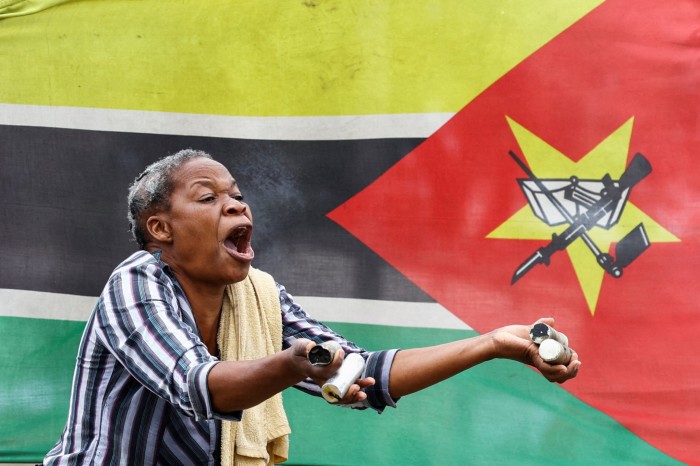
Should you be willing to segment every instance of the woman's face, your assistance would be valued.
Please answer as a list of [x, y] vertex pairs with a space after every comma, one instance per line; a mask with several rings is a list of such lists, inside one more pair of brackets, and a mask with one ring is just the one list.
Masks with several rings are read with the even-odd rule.
[[170, 198], [170, 210], [160, 214], [169, 227], [169, 242], [164, 245], [162, 259], [172, 268], [179, 280], [183, 278], [193, 282], [217, 285], [225, 285], [240, 281], [246, 277], [254, 255], [251, 242], [253, 224], [250, 208], [245, 202], [235, 180], [223, 165], [210, 159], [201, 157], [188, 161], [173, 174], [174, 189]]

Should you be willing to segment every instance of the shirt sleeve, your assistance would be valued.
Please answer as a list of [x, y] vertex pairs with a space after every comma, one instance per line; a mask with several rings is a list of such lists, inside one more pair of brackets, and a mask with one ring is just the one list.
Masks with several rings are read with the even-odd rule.
[[[297, 338], [306, 338], [318, 343], [331, 340], [338, 342], [346, 353], [359, 353], [365, 360], [365, 367], [362, 377], [373, 377], [377, 383], [363, 390], [368, 394], [366, 400], [350, 407], [361, 409], [371, 408], [380, 413], [387, 407], [396, 407], [397, 399], [392, 398], [389, 392], [389, 376], [391, 368], [397, 349], [370, 352], [348, 340], [325, 325], [309, 316], [287, 291], [284, 286], [277, 284], [279, 292], [281, 308], [283, 329], [283, 348], [288, 348]], [[294, 386], [307, 393], [317, 396], [321, 396], [320, 387], [308, 378]]]
[[156, 262], [147, 262], [115, 271], [100, 299], [97, 311], [97, 335], [113, 356], [138, 382], [185, 414], [200, 420], [214, 417], [235, 420], [240, 420], [241, 412], [218, 415], [213, 414], [207, 383], [208, 373], [219, 360], [210, 355], [201, 340], [189, 324], [185, 324], [172, 280]]

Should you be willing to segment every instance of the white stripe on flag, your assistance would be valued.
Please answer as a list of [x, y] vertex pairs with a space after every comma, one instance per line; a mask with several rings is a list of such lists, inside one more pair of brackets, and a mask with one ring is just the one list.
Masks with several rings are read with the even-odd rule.
[[467, 330], [472, 328], [438, 303], [423, 303], [337, 298], [315, 297], [295, 297], [295, 301], [302, 305], [305, 311], [315, 319], [326, 322], [338, 322], [367, 324], [387, 326], [433, 328]]
[[10, 104], [0, 104], [0, 125], [28, 126], [139, 133], [269, 140], [340, 140], [394, 138], [427, 138], [451, 118], [454, 113], [426, 113], [346, 116], [280, 117], [260, 117], [232, 116], [91, 108]]
[[90, 314], [97, 300], [95, 297], [89, 297], [74, 295], [11, 289], [0, 289], [0, 316], [20, 317], [77, 321], [86, 321]]
[[[326, 322], [339, 322], [402, 327], [419, 327], [467, 330], [471, 328], [438, 303], [423, 303], [337, 298], [295, 296], [295, 300], [315, 319]], [[97, 301], [94, 297], [11, 289], [0, 289], [0, 316], [62, 320], [79, 321], [86, 321]]]

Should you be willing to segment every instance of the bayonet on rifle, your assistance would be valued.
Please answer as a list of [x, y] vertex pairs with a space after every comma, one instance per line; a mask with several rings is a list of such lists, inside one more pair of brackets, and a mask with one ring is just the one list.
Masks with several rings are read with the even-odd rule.
[[[566, 249], [576, 238], [583, 238], [586, 243], [596, 254], [599, 264], [613, 273], [612, 259], [606, 254], [601, 253], [587, 235], [587, 231], [594, 227], [601, 218], [612, 212], [626, 190], [632, 188], [651, 172], [651, 166], [646, 158], [640, 153], [636, 154], [616, 184], [608, 173], [601, 179], [604, 188], [599, 199], [595, 202], [585, 211], [573, 218], [568, 213], [542, 182], [534, 174], [517, 156], [514, 152], [510, 151], [511, 156], [536, 184], [543, 193], [556, 207], [569, 223], [569, 227], [561, 235], [553, 234], [550, 243], [540, 248], [517, 268], [512, 278], [511, 285], [515, 283], [530, 270], [538, 264], [549, 265], [550, 259], [555, 252]], [[622, 273], [620, 269], [617, 276]]]

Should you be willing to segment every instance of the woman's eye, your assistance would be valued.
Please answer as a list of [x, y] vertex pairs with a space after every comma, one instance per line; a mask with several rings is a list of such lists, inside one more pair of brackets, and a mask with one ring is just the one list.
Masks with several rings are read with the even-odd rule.
[[241, 194], [235, 194], [231, 196], [232, 198], [233, 199], [239, 202], [244, 202], [244, 196]]
[[214, 195], [207, 195], [200, 198], [201, 203], [202, 202], [211, 202], [215, 200], [216, 199]]

